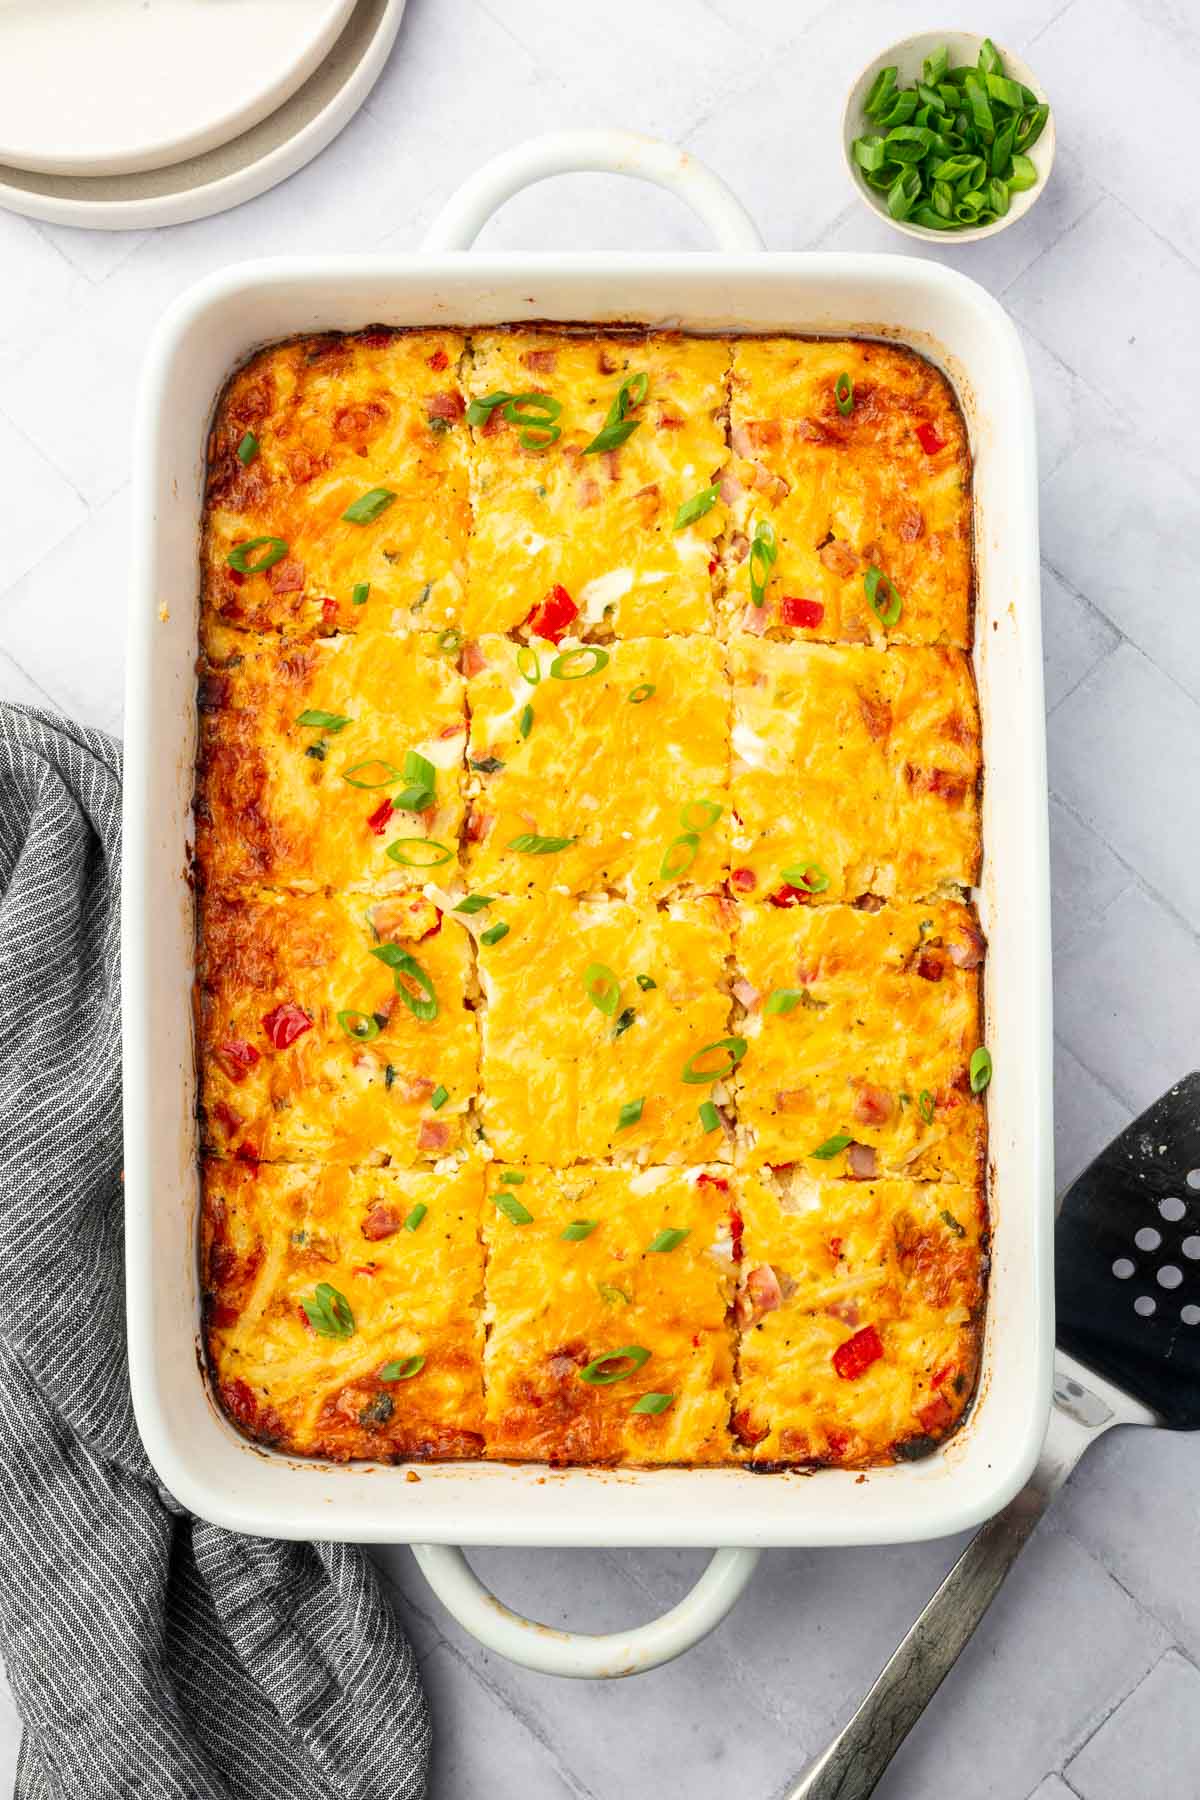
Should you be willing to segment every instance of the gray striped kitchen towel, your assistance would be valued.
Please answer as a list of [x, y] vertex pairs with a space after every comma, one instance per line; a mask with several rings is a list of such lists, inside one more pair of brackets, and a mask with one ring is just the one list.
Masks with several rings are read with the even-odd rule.
[[0, 1542], [0, 1646], [24, 1729], [15, 1793], [23, 1800], [417, 1800], [425, 1792], [430, 1726], [414, 1658], [383, 1596], [375, 1570], [354, 1547], [239, 1538], [186, 1514], [157, 1483], [138, 1437], [129, 1394], [124, 1336], [119, 1037], [120, 747], [106, 736], [27, 709], [0, 706], [0, 1467], [5, 1472]]

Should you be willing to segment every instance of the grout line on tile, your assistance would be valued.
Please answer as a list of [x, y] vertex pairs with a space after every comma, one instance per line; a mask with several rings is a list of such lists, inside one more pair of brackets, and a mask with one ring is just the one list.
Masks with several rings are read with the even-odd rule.
[[[1171, 1649], [1178, 1650], [1194, 1666], [1195, 1660], [1177, 1644], [1175, 1627], [1166, 1620], [1111, 1567], [1098, 1548], [1090, 1544], [1066, 1523], [1060, 1523], [1052, 1514], [1048, 1521], [1048, 1529], [1069, 1540], [1087, 1556], [1121, 1592], [1140, 1615], [1164, 1633], [1170, 1641], [1155, 1660], [1134, 1685], [1135, 1689]], [[1137, 1429], [1156, 1429], [1150, 1426]]]
[[1047, 256], [1059, 250], [1106, 199], [1113, 198], [1102, 189], [1093, 201], [1061, 234], [1045, 245], [1030, 262], [1014, 274], [1010, 280], [997, 290], [997, 297], [1008, 294], [1012, 288], [1027, 278]]
[[[1110, 1705], [1096, 1722], [1067, 1754], [1064, 1760], [1064, 1770], [1068, 1769], [1092, 1740], [1150, 1677], [1170, 1650], [1169, 1645], [1142, 1673], [1125, 1692]], [[1072, 1787], [1072, 1793], [1078, 1792]]]
[[51, 710], [58, 712], [65, 712], [62, 702], [50, 693], [40, 682], [35, 679], [9, 651], [0, 646], [0, 657], [18, 672], [23, 680], [43, 696]]
[[[1106, 1094], [1123, 1108], [1128, 1108], [1132, 1103], [1114, 1089], [1109, 1082], [1087, 1063], [1065, 1036], [1056, 1031], [1054, 1035], [1055, 1042], [1065, 1049]], [[1126, 888], [1121, 893], [1126, 893], [1130, 890]]]
[[[1132, 883], [1159, 906], [1193, 939], [1200, 943], [1200, 932], [1192, 921], [1179, 912], [1175, 904], [1147, 879], [1143, 871], [1132, 864], [1109, 840], [1101, 829], [1054, 788], [1050, 786], [1049, 793], [1065, 812], [1101, 841], [1113, 857], [1129, 875]], [[1129, 889], [1123, 889], [1103, 911], [1108, 912]], [[1074, 1053], [1074, 1046], [1068, 1045]]]
[[1025, 39], [1022, 44], [1022, 53], [1026, 53], [1036, 45], [1054, 25], [1058, 23], [1075, 6], [1075, 0], [1065, 0], [1064, 4], [1039, 26], [1032, 37]]

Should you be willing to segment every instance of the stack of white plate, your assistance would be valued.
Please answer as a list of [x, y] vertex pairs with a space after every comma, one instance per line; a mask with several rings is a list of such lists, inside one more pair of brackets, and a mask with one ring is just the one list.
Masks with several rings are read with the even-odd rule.
[[358, 110], [382, 68], [398, 31], [406, 0], [0, 0], [0, 206], [51, 222], [111, 229], [144, 228], [200, 218], [249, 200], [299, 169], [320, 151]]

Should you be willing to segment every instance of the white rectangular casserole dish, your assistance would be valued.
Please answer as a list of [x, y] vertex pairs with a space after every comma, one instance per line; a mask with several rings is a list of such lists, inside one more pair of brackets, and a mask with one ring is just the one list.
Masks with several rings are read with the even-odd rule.
[[[613, 167], [668, 183], [694, 202], [730, 249], [707, 255], [421, 255], [274, 261], [238, 266], [191, 288], [166, 315], [150, 349], [143, 378], [135, 462], [136, 536], [129, 633], [124, 924], [125, 1120], [129, 1336], [133, 1400], [146, 1448], [164, 1483], [183, 1504], [215, 1522], [249, 1533], [389, 1542], [591, 1545], [823, 1545], [910, 1540], [955, 1532], [983, 1520], [1015, 1494], [1035, 1462], [1048, 1414], [1052, 1349], [1051, 983], [1035, 442], [1029, 377], [1014, 327], [990, 295], [948, 268], [900, 257], [763, 253], [740, 207], [712, 177], [678, 153], [612, 133], [587, 133], [524, 149], [490, 166], [453, 201], [434, 231], [437, 242], [468, 244], [492, 205], [523, 182], [564, 167]], [[988, 941], [985, 1016], [996, 1073], [989, 1092], [993, 1258], [979, 1395], [962, 1429], [931, 1459], [868, 1472], [754, 1473], [739, 1469], [561, 1470], [477, 1463], [422, 1466], [416, 1483], [399, 1467], [303, 1463], [244, 1441], [214, 1407], [202, 1371], [196, 1232], [198, 1196], [192, 1031], [193, 913], [187, 874], [193, 777], [200, 526], [207, 422], [225, 378], [254, 348], [295, 333], [367, 325], [481, 325], [523, 320], [638, 321], [702, 332], [800, 332], [891, 337], [912, 345], [945, 369], [963, 402], [974, 456], [978, 590], [975, 652], [984, 732], [984, 870], [978, 905]]]

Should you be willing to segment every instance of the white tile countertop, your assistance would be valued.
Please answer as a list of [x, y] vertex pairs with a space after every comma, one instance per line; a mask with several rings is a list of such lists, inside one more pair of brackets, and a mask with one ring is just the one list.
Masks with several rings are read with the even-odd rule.
[[[1057, 1016], [1056, 1113], [1059, 1188], [1170, 1080], [1200, 1060], [1200, 605], [1192, 561], [1200, 486], [1200, 214], [1192, 139], [1200, 71], [1200, 17], [1188, 0], [972, 0], [952, 21], [1009, 44], [1029, 62], [1056, 107], [1059, 152], [1050, 190], [1028, 218], [990, 243], [930, 250], [991, 288], [1021, 327], [1039, 407]], [[393, 59], [365, 109], [318, 161], [278, 190], [227, 216], [158, 233], [86, 234], [0, 215], [0, 692], [120, 732], [132, 396], [146, 335], [168, 299], [198, 275], [260, 252], [412, 249], [444, 197], [482, 158], [525, 134], [565, 125], [620, 124], [676, 139], [710, 162], [741, 196], [773, 247], [922, 253], [868, 214], [851, 192], [840, 159], [839, 112], [850, 78], [879, 47], [932, 21], [916, 0], [610, 0], [600, 9], [560, 0], [411, 0]], [[1183, 1436], [1117, 1433], [1088, 1456], [879, 1791], [888, 1800], [1133, 1800], [1197, 1800], [1200, 1776], [1200, 1443]], [[436, 1709], [435, 1800], [547, 1800], [688, 1793], [690, 1800], [774, 1800], [844, 1718], [955, 1555], [956, 1542], [882, 1550], [770, 1553], [727, 1624], [678, 1664], [613, 1685], [558, 1682], [518, 1671], [477, 1648], [439, 1611], [402, 1550], [387, 1559]], [[478, 1568], [511, 1602], [549, 1622], [606, 1631], [662, 1611], [697, 1573], [697, 1552], [480, 1552]], [[510, 248], [705, 248], [700, 226], [671, 198], [639, 185], [586, 175], [544, 185], [509, 204], [482, 241]], [[18, 1723], [0, 1698], [0, 1778], [14, 1765]]]

